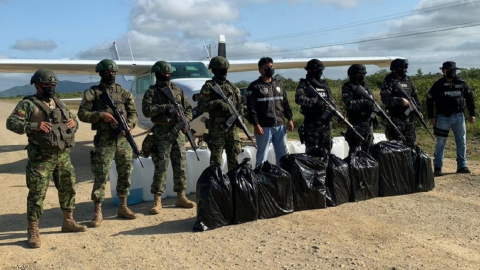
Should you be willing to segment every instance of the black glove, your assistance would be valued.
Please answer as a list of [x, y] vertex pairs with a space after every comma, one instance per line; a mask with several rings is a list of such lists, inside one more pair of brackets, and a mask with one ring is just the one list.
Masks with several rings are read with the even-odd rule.
[[177, 112], [173, 104], [167, 104], [165, 107], [165, 109], [166, 113], [169, 117], [174, 118], [177, 116]]

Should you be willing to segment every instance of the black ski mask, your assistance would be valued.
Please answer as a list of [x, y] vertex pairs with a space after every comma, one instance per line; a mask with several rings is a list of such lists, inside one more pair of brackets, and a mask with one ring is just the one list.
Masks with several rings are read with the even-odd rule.
[[101, 82], [108, 84], [112, 84], [115, 83], [115, 74], [104, 72], [100, 72]]
[[167, 73], [168, 74], [156, 73], [155, 76], [157, 81], [170, 81], [171, 77], [171, 74]]
[[41, 95], [45, 98], [53, 98], [55, 94], [55, 88], [53, 87], [41, 87], [42, 91]]
[[402, 68], [397, 68], [399, 69], [396, 69], [395, 73], [398, 77], [403, 78], [406, 76], [406, 69]]
[[321, 77], [323, 74], [323, 70], [313, 70], [308, 73], [307, 74], [306, 79], [309, 80], [313, 80], [313, 79], [319, 82], [320, 82], [321, 78]]
[[214, 74], [215, 79], [219, 81], [226, 81], [226, 80], [228, 69], [213, 69], [212, 71]]
[[365, 81], [365, 74], [361, 73], [360, 73], [356, 75], [355, 78], [355, 82], [359, 83], [360, 84], [364, 83]]
[[271, 67], [264, 69], [264, 75], [269, 78], [273, 77], [273, 76], [275, 72], [274, 68], [269, 68]]
[[452, 69], [453, 70], [448, 70], [445, 72], [445, 76], [450, 79], [454, 79], [456, 76], [456, 70]]

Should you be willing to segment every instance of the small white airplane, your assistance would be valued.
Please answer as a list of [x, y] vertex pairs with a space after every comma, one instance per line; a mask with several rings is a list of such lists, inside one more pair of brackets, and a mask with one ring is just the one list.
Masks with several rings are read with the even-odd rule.
[[[116, 81], [126, 89], [130, 89], [134, 97], [138, 113], [138, 125], [145, 129], [150, 129], [153, 125], [149, 118], [143, 116], [141, 107], [143, 95], [150, 85], [155, 84], [155, 75], [149, 71], [156, 61], [148, 61], [120, 60], [115, 42], [110, 49], [112, 56], [119, 68]], [[204, 121], [209, 114], [202, 114], [198, 112], [195, 95], [199, 93], [203, 84], [213, 76], [208, 69], [208, 61], [169, 61], [173, 68], [171, 81], [180, 87], [187, 95], [195, 113], [191, 125], [196, 132], [196, 136], [202, 136], [205, 129]], [[95, 74], [95, 66], [101, 60], [52, 60], [30, 59], [0, 59], [0, 73], [32, 73], [41, 68], [47, 68], [59, 74], [69, 74], [90, 75]], [[388, 56], [384, 57], [342, 57], [316, 58], [323, 62], [326, 67], [345, 66], [356, 64], [375, 65], [382, 68], [388, 68], [393, 60], [400, 57]], [[297, 58], [295, 59], [274, 59], [274, 66], [276, 70], [297, 68], [302, 69], [311, 58]], [[254, 60], [229, 60], [230, 64], [229, 72], [258, 71], [258, 59]], [[219, 35], [218, 55], [226, 57], [225, 35]], [[134, 75], [134, 80], [129, 82], [124, 75]]]

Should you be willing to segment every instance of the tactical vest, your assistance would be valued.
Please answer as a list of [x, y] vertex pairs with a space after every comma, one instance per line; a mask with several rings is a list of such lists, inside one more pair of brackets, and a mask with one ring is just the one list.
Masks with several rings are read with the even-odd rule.
[[[365, 108], [361, 110], [351, 110], [347, 109], [346, 111], [347, 117], [349, 121], [352, 125], [355, 125], [362, 122], [370, 122], [375, 118], [375, 114], [373, 108], [365, 109]], [[365, 98], [359, 94], [354, 90], [354, 89], [358, 86], [351, 83], [347, 83], [348, 86], [353, 94], [353, 100], [364, 100]], [[365, 85], [363, 85], [364, 89], [367, 91], [370, 96], [372, 96], [371, 90]]]
[[29, 122], [33, 123], [48, 122], [52, 123], [52, 129], [50, 132], [46, 133], [42, 131], [33, 131], [27, 134], [29, 143], [45, 148], [65, 149], [73, 147], [75, 143], [75, 135], [76, 129], [69, 129], [67, 126], [68, 118], [69, 114], [67, 110], [57, 98], [53, 98], [55, 105], [55, 109], [50, 109], [50, 107], [35, 96], [27, 96], [23, 99], [27, 99], [31, 101], [39, 108], [39, 112], [34, 114], [29, 118]]
[[463, 80], [455, 79], [449, 83], [445, 81], [443, 82], [441, 91], [438, 98], [435, 103], [436, 111], [437, 109], [437, 114], [441, 114], [448, 117], [456, 113], [463, 112], [465, 107], [465, 97], [464, 99], [465, 84]]
[[[325, 118], [323, 116], [326, 106], [321, 107], [319, 106], [313, 107], [301, 106], [300, 111], [304, 116], [304, 123], [318, 122], [320, 121], [328, 123], [331, 119], [331, 115]], [[327, 90], [327, 86], [325, 80], [321, 80], [321, 81], [317, 83], [313, 81], [309, 81], [305, 79], [300, 79], [301, 83], [302, 81], [307, 88], [309, 83], [315, 90], [317, 92], [328, 101], [331, 98]], [[315, 96], [307, 96], [311, 98]]]
[[[235, 92], [236, 87], [231, 83], [227, 81], [222, 84], [218, 84], [221, 89], [227, 98], [232, 101], [232, 103], [239, 112], [241, 108], [239, 108], [239, 102], [237, 99]], [[210, 119], [219, 118], [221, 119], [230, 117], [229, 116], [227, 112], [227, 115], [224, 111], [215, 109], [216, 110], [211, 110], [208, 112], [210, 117]], [[224, 100], [212, 89], [210, 89], [210, 101], [219, 100], [217, 99]], [[216, 81], [210, 80], [206, 82], [210, 84], [210, 85], [214, 85]]]
[[[413, 85], [408, 77], [406, 77], [402, 79], [397, 81], [398, 80], [392, 80], [390, 77], [388, 80], [389, 85], [391, 88], [391, 95], [394, 97], [403, 98], [403, 96], [395, 89], [395, 85], [396, 83], [400, 83], [400, 84], [409, 97], [411, 97], [413, 89]], [[391, 117], [396, 118], [403, 119], [414, 116], [411, 112], [409, 116], [405, 115], [405, 111], [409, 109], [409, 107], [407, 106], [397, 106], [393, 107], [387, 106], [385, 107]]]
[[[154, 93], [153, 104], [163, 105], [166, 104], [172, 104], [168, 99], [162, 92], [162, 88], [158, 87], [155, 85], [151, 85], [148, 90], [152, 89]], [[167, 84], [169, 85], [165, 85], [165, 87], [170, 87], [170, 88], [175, 99], [177, 103], [181, 105], [184, 109], [185, 107], [184, 97], [182, 92], [179, 88], [174, 86], [175, 85]], [[167, 113], [162, 113], [151, 117], [151, 121], [154, 123], [171, 123], [176, 121], [176, 119], [171, 118], [169, 114]]]
[[[114, 91], [108, 93], [114, 104], [119, 110], [126, 119], [127, 114], [125, 106], [126, 100], [122, 93], [123, 92], [121, 87], [119, 84], [115, 84]], [[100, 85], [96, 86], [92, 86], [91, 88], [94, 92], [93, 108], [91, 109], [94, 111], [107, 112], [114, 115], [114, 111], [101, 101], [99, 97], [103, 91], [109, 91], [106, 89]], [[119, 126], [114, 123], [108, 123], [101, 120], [94, 123], [92, 123], [92, 130], [114, 130]]]

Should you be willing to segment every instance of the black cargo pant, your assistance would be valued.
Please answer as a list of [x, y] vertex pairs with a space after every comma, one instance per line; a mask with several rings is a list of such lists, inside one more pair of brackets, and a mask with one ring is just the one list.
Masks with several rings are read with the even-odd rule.
[[365, 152], [370, 153], [370, 150], [373, 144], [373, 130], [372, 123], [369, 121], [366, 122], [361, 122], [356, 124], [352, 124], [355, 129], [365, 140], [363, 140], [350, 128], [348, 128], [345, 134], [345, 139], [349, 146], [349, 154], [354, 153], [359, 146]]
[[401, 141], [406, 145], [410, 147], [414, 147], [416, 139], [416, 135], [415, 126], [412, 118], [405, 119], [395, 118], [392, 117], [391, 119], [393, 123], [397, 126], [398, 129], [406, 139], [407, 140], [402, 140], [400, 136], [396, 130], [388, 124], [386, 128], [385, 129], [385, 133], [388, 140], [394, 140]]
[[331, 126], [330, 122], [319, 121], [317, 122], [304, 122], [304, 137], [306, 149], [305, 151], [308, 155], [313, 151], [311, 150], [318, 148], [330, 152], [333, 143], [332, 140], [331, 130]]

